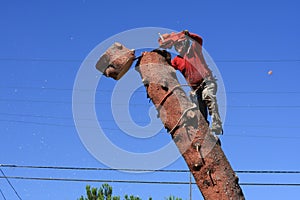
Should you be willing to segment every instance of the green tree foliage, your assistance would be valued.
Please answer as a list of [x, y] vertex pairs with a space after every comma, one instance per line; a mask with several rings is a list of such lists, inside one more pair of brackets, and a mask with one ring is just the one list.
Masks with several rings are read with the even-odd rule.
[[170, 197], [164, 199], [167, 200], [183, 200], [180, 198], [178, 198], [174, 196], [170, 196]]
[[107, 184], [103, 184], [99, 189], [92, 187], [94, 188], [89, 187], [91, 186], [89, 185], [86, 186], [86, 190], [87, 198], [82, 196], [77, 200], [120, 200], [120, 197], [118, 196], [112, 196], [112, 188], [111, 186]]
[[[102, 185], [99, 189], [92, 187], [89, 185], [86, 186], [86, 193], [87, 197], [82, 196], [77, 200], [120, 200], [122, 199], [118, 196], [112, 196], [112, 191], [113, 193], [112, 187], [108, 184], [104, 183], [106, 184], [102, 184]], [[131, 195], [125, 195], [123, 199], [124, 200], [143, 200], [139, 197], [138, 197]], [[183, 200], [180, 198], [176, 198], [173, 196], [168, 197], [170, 198], [164, 198], [167, 200]], [[152, 198], [150, 196], [148, 200], [152, 200]]]

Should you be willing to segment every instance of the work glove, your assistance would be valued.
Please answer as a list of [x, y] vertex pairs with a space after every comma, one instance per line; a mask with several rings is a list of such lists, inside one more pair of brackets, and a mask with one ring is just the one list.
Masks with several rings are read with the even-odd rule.
[[187, 36], [189, 36], [190, 35], [188, 30], [183, 30], [182, 33], [183, 33]]

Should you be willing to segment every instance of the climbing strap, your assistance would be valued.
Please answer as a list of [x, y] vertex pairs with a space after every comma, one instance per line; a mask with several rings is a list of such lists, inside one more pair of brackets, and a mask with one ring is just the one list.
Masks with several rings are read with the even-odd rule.
[[174, 126], [169, 132], [171, 135], [173, 133], [176, 128], [176, 126], [177, 128], [182, 119], [186, 114], [188, 111], [193, 109], [197, 108], [197, 105], [196, 104], [192, 104], [194, 105], [189, 108], [185, 109], [181, 116], [178, 120], [176, 124]]
[[161, 100], [158, 105], [158, 108], [156, 109], [160, 110], [162, 105], [167, 98], [172, 94], [175, 89], [180, 87], [183, 86], [189, 86], [191, 85], [184, 84], [180, 85], [182, 84], [177, 84], [179, 85], [175, 85], [171, 90], [169, 90]]

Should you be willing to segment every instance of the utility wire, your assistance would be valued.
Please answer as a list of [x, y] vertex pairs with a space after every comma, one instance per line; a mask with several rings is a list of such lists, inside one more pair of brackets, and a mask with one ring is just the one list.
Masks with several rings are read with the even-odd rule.
[[6, 198], [4, 194], [1, 189], [0, 187], [0, 192], [4, 200], [6, 200]]
[[[29, 87], [23, 86], [7, 86], [2, 85], [4, 86], [0, 86], [1, 89], [11, 89], [30, 90], [43, 90], [62, 91], [75, 91], [90, 92], [94, 91], [96, 90], [88, 89], [82, 89], [64, 88], [44, 87], [33, 87], [27, 86]], [[300, 94], [300, 91], [226, 91], [226, 94], [264, 94], [268, 95], [273, 94], [279, 95], [277, 94], [289, 94], [287, 95], [294, 94]], [[114, 90], [102, 89], [97, 89], [96, 92], [98, 93], [100, 92], [101, 93], [105, 92], [110, 93]], [[139, 89], [134, 91], [136, 93], [145, 93], [146, 95], [146, 91], [143, 87], [143, 89]], [[125, 90], [127, 89], [118, 91], [119, 92], [127, 92], [132, 90]], [[222, 94], [222, 92], [220, 90], [218, 93]]]
[[6, 176], [1, 168], [0, 169], [0, 170], [3, 176], [0, 177], [5, 179], [6, 179], [6, 180], [15, 193], [17, 197], [21, 200], [22, 200], [22, 199], [12, 184], [9, 180], [7, 176]]
[[[74, 124], [58, 123], [40, 122], [24, 120], [4, 119], [0, 119], [0, 122], [15, 123], [28, 124], [32, 124], [42, 126], [62, 127], [67, 128], [74, 128], [77, 126]], [[300, 139], [300, 137], [296, 136], [283, 136], [263, 135], [258, 135], [232, 134], [228, 134], [225, 136], [234, 137], [247, 137], [262, 138], [293, 139]], [[295, 129], [299, 129], [300, 127], [296, 126], [278, 126], [256, 125], [234, 125], [224, 125], [227, 127], [247, 127], [272, 128], [270, 129], [277, 128], [284, 128]], [[121, 131], [124, 129], [119, 128], [118, 124], [115, 128], [105, 126], [101, 126], [102, 131], [103, 130], [116, 131]], [[89, 125], [84, 125], [84, 123], [82, 123], [79, 127], [83, 128], [92, 129], [97, 129], [98, 131], [98, 127], [93, 126]], [[116, 122], [113, 120], [99, 120], [102, 122]], [[141, 121], [139, 122], [134, 122], [137, 123], [149, 123], [145, 121]], [[165, 132], [163, 128], [158, 132], [164, 133]], [[130, 121], [126, 122], [126, 121], [121, 122], [124, 123], [130, 123]], [[147, 130], [146, 132], [152, 132], [151, 130]], [[161, 123], [156, 123], [157, 125], [161, 125]], [[81, 120], [85, 120], [87, 119], [83, 119]], [[126, 130], [129, 131], [131, 130]]]
[[81, 62], [84, 60], [76, 59], [59, 59], [43, 58], [0, 58], [0, 61], [10, 61], [27, 62], [70, 62], [68, 63], [77, 62]]
[[[75, 128], [75, 125], [60, 124], [50, 123], [32, 122], [27, 121], [11, 120], [4, 120], [0, 119], [0, 122], [9, 122], [16, 123], [31, 124], [43, 126], [53, 126], [69, 128]], [[300, 139], [300, 137], [294, 136], [279, 136], [261, 135], [249, 135], [231, 134], [227, 134], [226, 137], [238, 137], [257, 138], [264, 138], [283, 139]], [[115, 131], [123, 131], [122, 129], [114, 128], [101, 127], [102, 130]], [[90, 129], [94, 129], [98, 130], [98, 127], [86, 126], [79, 126], [82, 128]], [[165, 133], [164, 129], [163, 129], [156, 133]], [[151, 133], [154, 131], [148, 130], [144, 133]]]
[[[140, 184], [157, 184], [178, 185], [187, 185], [192, 184], [196, 185], [195, 181], [191, 183], [190, 182], [178, 181], [149, 181], [129, 180], [115, 180], [95, 179], [84, 179], [66, 178], [62, 178], [42, 177], [34, 177], [14, 176], [10, 176], [6, 178], [14, 179], [25, 180], [47, 181], [54, 181], [75, 182], [92, 182], [113, 183], [119, 183]], [[239, 183], [239, 185], [250, 186], [295, 186], [299, 187], [300, 183]], [[0, 178], [4, 178], [6, 177], [0, 176]]]
[[[157, 170], [149, 169], [138, 169], [112, 168], [108, 168], [88, 167], [76, 167], [56, 166], [43, 166], [35, 165], [37, 166], [31, 165], [24, 165], [4, 164], [0, 164], [0, 167], [11, 168], [19, 168], [40, 169], [45, 169], [66, 170], [87, 170], [98, 171], [124, 171], [145, 172], [158, 172], [179, 173], [187, 173], [191, 172], [189, 170], [179, 169], [161, 169]], [[237, 170], [234, 172], [238, 173], [257, 174], [300, 174], [300, 170]]]
[[214, 60], [214, 62], [233, 63], [249, 63], [264, 62], [262, 63], [271, 62], [281, 63], [288, 62], [300, 62], [300, 59], [225, 59], [227, 60], [223, 59], [225, 60]]
[[[77, 127], [73, 124], [74, 125], [68, 124], [49, 123], [41, 122], [26, 121], [20, 120], [14, 120], [0, 119], [0, 122], [18, 123], [27, 124], [32, 124], [42, 126], [54, 126], [68, 128], [74, 128]], [[258, 138], [264, 138], [283, 139], [300, 139], [300, 137], [294, 136], [280, 136], [262, 135], [252, 135], [230, 134], [226, 134], [226, 137], [239, 137]], [[116, 128], [100, 127], [103, 129], [101, 130], [116, 131], [122, 131], [122, 129]], [[79, 126], [82, 128], [93, 129], [97, 129], [98, 131], [98, 127], [86, 126]], [[162, 128], [163, 129], [156, 133], [165, 133], [164, 129]], [[152, 131], [151, 130], [147, 130], [146, 133], [152, 133]], [[267, 128], [280, 128], [278, 127], [274, 127], [271, 126]], [[300, 128], [298, 127], [284, 127], [287, 128]]]
[[125, 171], [144, 172], [174, 172], [178, 173], [183, 172], [189, 172], [189, 170], [166, 170], [162, 169], [158, 170], [148, 169], [136, 169], [114, 168], [106, 168], [88, 167], [74, 167], [56, 166], [40, 166], [26, 165], [22, 165], [4, 164], [0, 164], [0, 167], [13, 168], [24, 168], [43, 169], [47, 169], [66, 170], [83, 170], [102, 171]]
[[300, 183], [239, 183], [239, 185], [250, 186], [294, 186], [299, 187], [300, 185]]
[[[73, 117], [61, 116], [46, 115], [34, 114], [28, 114], [8, 113], [1, 113], [0, 111], [0, 115], [4, 116], [13, 117], [18, 117], [37, 118], [47, 119], [66, 120], [71, 120], [75, 119]], [[226, 124], [223, 126], [234, 127], [246, 127], [265, 128], [292, 128], [296, 129], [300, 128], [300, 126], [280, 125], [275, 125], [257, 124]], [[116, 122], [115, 120], [111, 119], [102, 119], [98, 121], [105, 122]], [[142, 120], [144, 121], [138, 121], [134, 120], [135, 123], [150, 123], [150, 121]], [[129, 120], [119, 121], [118, 119], [118, 123], [130, 123], [133, 122]], [[91, 118], [76, 118], [79, 120], [84, 120], [89, 121], [94, 119]], [[10, 119], [7, 119], [6, 117], [5, 121], [10, 122]], [[160, 121], [155, 124], [161, 124], [161, 122]], [[25, 122], [26, 121], [22, 121], [21, 123]], [[1, 119], [0, 119], [1, 122], [3, 120]], [[58, 124], [54, 124], [52, 125], [56, 125]]]
[[[69, 124], [48, 123], [42, 122], [25, 121], [21, 120], [12, 120], [0, 119], [0, 122], [10, 122], [14, 123], [31, 124], [43, 126], [55, 126], [59, 127], [74, 128], [76, 127], [73, 123], [73, 125]], [[122, 131], [122, 129], [116, 128], [101, 127], [102, 130], [117, 131]], [[80, 125], [77, 127], [83, 128], [90, 129], [94, 129], [98, 130], [100, 128], [93, 126], [84, 126]], [[153, 131], [149, 130], [147, 130], [143, 132], [146, 133], [153, 133]], [[163, 129], [156, 133], [164, 133], [164, 129], [162, 128]], [[135, 131], [132, 129], [130, 130], [126, 130], [129, 131]]]
[[[225, 107], [235, 109], [254, 109], [252, 108], [261, 109], [296, 109], [300, 108], [300, 105], [272, 105], [268, 106], [264, 105], [228, 105]], [[32, 103], [40, 103], [67, 104], [72, 104], [72, 102], [70, 101], [56, 101], [46, 100], [40, 99], [40, 100], [20, 99], [0, 99], [0, 102], [9, 102]], [[110, 102], [80, 102], [77, 104], [87, 104], [104, 105], [108, 105], [112, 103]], [[147, 107], [151, 104], [141, 103], [133, 103], [132, 106], [147, 106]], [[114, 106], [121, 106], [128, 105], [125, 103], [116, 103], [118, 104], [114, 104]]]
[[296, 171], [286, 170], [287, 171], [279, 170], [238, 170], [234, 172], [239, 173], [254, 174], [300, 174], [300, 171]]

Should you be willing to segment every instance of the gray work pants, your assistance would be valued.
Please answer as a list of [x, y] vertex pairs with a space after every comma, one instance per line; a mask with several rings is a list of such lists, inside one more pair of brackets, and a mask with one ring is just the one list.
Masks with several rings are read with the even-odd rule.
[[217, 125], [222, 126], [221, 118], [220, 117], [217, 102], [216, 96], [217, 88], [217, 84], [215, 79], [205, 79], [202, 87], [197, 90], [196, 92], [199, 108], [202, 114], [206, 120], [207, 122], [208, 112], [212, 119], [212, 126]]

